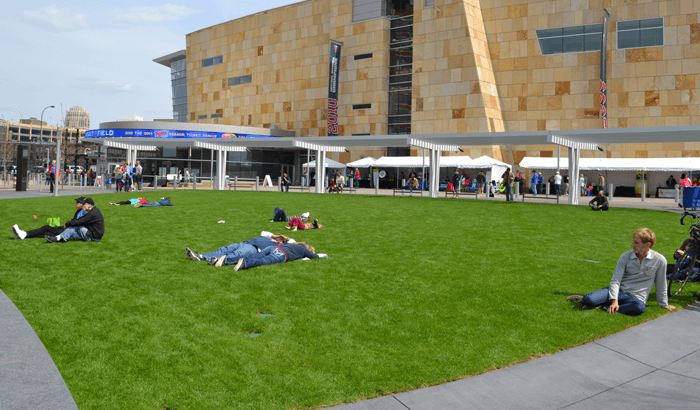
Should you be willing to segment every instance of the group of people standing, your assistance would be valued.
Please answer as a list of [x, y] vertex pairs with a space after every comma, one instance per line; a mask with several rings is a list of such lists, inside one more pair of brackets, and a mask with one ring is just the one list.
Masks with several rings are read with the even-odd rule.
[[138, 160], [135, 167], [130, 162], [126, 162], [122, 165], [115, 166], [113, 175], [115, 180], [116, 192], [132, 192], [134, 183], [135, 183], [138, 191], [142, 191], [142, 176], [143, 168]]

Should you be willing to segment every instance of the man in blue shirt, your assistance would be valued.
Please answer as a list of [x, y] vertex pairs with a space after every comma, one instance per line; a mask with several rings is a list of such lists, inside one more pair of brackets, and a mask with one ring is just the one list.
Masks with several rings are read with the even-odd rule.
[[186, 247], [186, 255], [191, 259], [195, 261], [208, 261], [210, 265], [218, 267], [236, 264], [241, 257], [254, 255], [270, 246], [278, 245], [282, 243], [295, 243], [295, 240], [282, 235], [276, 235], [270, 232], [263, 231], [260, 236], [240, 243], [235, 243], [219, 248], [213, 252], [202, 254], [197, 253]]
[[531, 182], [531, 190], [534, 196], [537, 196], [537, 186], [539, 181], [537, 172], [533, 170], [533, 174]]
[[301, 242], [293, 244], [288, 243], [275, 246], [271, 246], [256, 254], [239, 259], [233, 270], [238, 271], [242, 269], [249, 269], [257, 266], [283, 263], [304, 258], [312, 259], [319, 258], [327, 258], [328, 254], [316, 254], [315, 249], [305, 242]]

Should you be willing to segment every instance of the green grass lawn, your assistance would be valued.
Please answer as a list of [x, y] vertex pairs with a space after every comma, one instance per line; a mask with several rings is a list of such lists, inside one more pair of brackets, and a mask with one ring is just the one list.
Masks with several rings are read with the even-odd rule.
[[[614, 208], [604, 213], [590, 212], [587, 207], [464, 200], [259, 192], [167, 191], [176, 207], [134, 209], [128, 206], [112, 207], [107, 202], [128, 199], [130, 194], [106, 194], [93, 197], [106, 218], [106, 235], [101, 243], [48, 244], [44, 239], [12, 240], [11, 225], [17, 222], [22, 229], [38, 228], [47, 217], [71, 218], [74, 207], [72, 197], [0, 200], [0, 217], [5, 223], [4, 253], [0, 261], [0, 286], [23, 313], [53, 357], [80, 409], [281, 409], [318, 407], [437, 384], [494, 369], [591, 341], [664, 314], [652, 293], [647, 311], [639, 317], [606, 314], [599, 310], [580, 311], [564, 300], [570, 294], [581, 294], [607, 286], [620, 254], [631, 248], [633, 230], [646, 226], [658, 233], [656, 249], [668, 258], [688, 235], [673, 213]], [[294, 215], [307, 211], [327, 226], [324, 230], [298, 231], [290, 236], [308, 242], [330, 259], [299, 261], [237, 272], [190, 261], [185, 255], [185, 246], [202, 253], [259, 235], [262, 230], [284, 233], [283, 223], [270, 223], [274, 206], [281, 206]], [[693, 302], [690, 293], [700, 287], [692, 283], [670, 303], [681, 307]], [[269, 312], [276, 316], [260, 317], [255, 312]], [[154, 201], [164, 192], [146, 195]], [[253, 339], [247, 332], [262, 333]]]

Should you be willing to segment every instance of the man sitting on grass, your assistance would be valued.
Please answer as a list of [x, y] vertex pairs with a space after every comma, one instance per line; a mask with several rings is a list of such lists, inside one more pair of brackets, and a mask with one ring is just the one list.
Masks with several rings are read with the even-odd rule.
[[327, 258], [328, 254], [316, 254], [315, 249], [305, 242], [300, 242], [293, 244], [283, 244], [269, 247], [256, 254], [244, 257], [239, 259], [233, 270], [238, 271], [242, 269], [247, 269], [262, 265], [269, 265], [283, 263], [293, 261], [299, 259], [304, 259]]
[[60, 234], [56, 236], [52, 235], [46, 235], [45, 238], [49, 243], [60, 242], [66, 242], [71, 239], [80, 239], [86, 242], [95, 241], [101, 241], [105, 231], [104, 219], [99, 209], [93, 205], [95, 205], [94, 201], [90, 198], [85, 198], [82, 210], [76, 213], [76, 217], [65, 224], [66, 229]]
[[289, 222], [291, 219], [296, 217], [301, 219], [303, 221], [308, 221], [310, 217], [310, 213], [308, 211], [300, 215], [302, 216], [287, 216], [283, 208], [275, 207], [273, 214], [273, 219], [269, 222]]
[[593, 211], [607, 211], [609, 208], [609, 204], [606, 196], [605, 195], [602, 189], [598, 193], [598, 195], [593, 198], [589, 203], [589, 205]]
[[208, 261], [210, 265], [218, 267], [236, 264], [240, 258], [256, 254], [261, 251], [270, 246], [278, 245], [282, 243], [295, 243], [295, 240], [282, 235], [276, 235], [270, 232], [262, 231], [260, 237], [254, 238], [244, 242], [231, 244], [220, 248], [213, 252], [202, 254], [197, 253], [186, 247], [186, 255], [191, 259], [195, 261]]
[[656, 239], [655, 233], [647, 228], [640, 228], [633, 233], [632, 251], [628, 251], [622, 254], [614, 271], [609, 287], [583, 295], [571, 295], [566, 299], [575, 303], [581, 303], [581, 310], [591, 309], [599, 307], [611, 314], [618, 312], [629, 315], [639, 315], [645, 311], [647, 299], [654, 284], [656, 285], [657, 306], [673, 311], [674, 306], [668, 304], [666, 278], [666, 269], [667, 263], [664, 257], [651, 249], [655, 243]]
[[137, 203], [133, 205], [133, 206], [137, 208], [142, 207], [146, 207], [167, 206], [175, 206], [170, 202], [170, 197], [165, 197], [167, 198], [161, 198], [161, 201], [152, 203], [147, 203], [145, 204], [141, 203]]
[[[12, 228], [15, 235], [15, 239], [19, 239], [21, 240], [38, 237], [43, 238], [47, 235], [57, 236], [65, 230], [65, 226], [58, 226], [54, 227], [49, 225], [45, 225], [39, 228], [27, 231], [21, 230], [16, 223]], [[76, 199], [76, 211], [74, 215], [74, 219], [77, 218], [78, 213], [82, 210], [86, 197], [80, 197]]]

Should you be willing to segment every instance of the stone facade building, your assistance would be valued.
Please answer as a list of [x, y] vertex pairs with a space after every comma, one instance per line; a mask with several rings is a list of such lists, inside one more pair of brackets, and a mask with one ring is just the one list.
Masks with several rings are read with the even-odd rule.
[[[330, 40], [342, 41], [339, 98], [339, 135], [419, 134], [579, 129], [601, 128], [599, 71], [604, 8], [611, 14], [607, 34], [607, 90], [608, 124], [610, 128], [699, 124], [700, 82], [700, 0], [386, 0], [309, 0], [216, 25], [187, 35], [186, 66], [188, 121], [249, 126], [278, 127], [303, 136], [326, 136]], [[603, 152], [583, 152], [583, 156], [632, 157], [667, 157], [700, 156], [699, 143], [664, 143], [662, 134], [656, 144], [617, 144], [612, 140]], [[465, 153], [474, 158], [486, 154], [513, 164], [526, 156], [556, 156], [556, 146], [464, 146]], [[387, 149], [365, 150], [331, 155], [342, 162], [387, 154]]]

